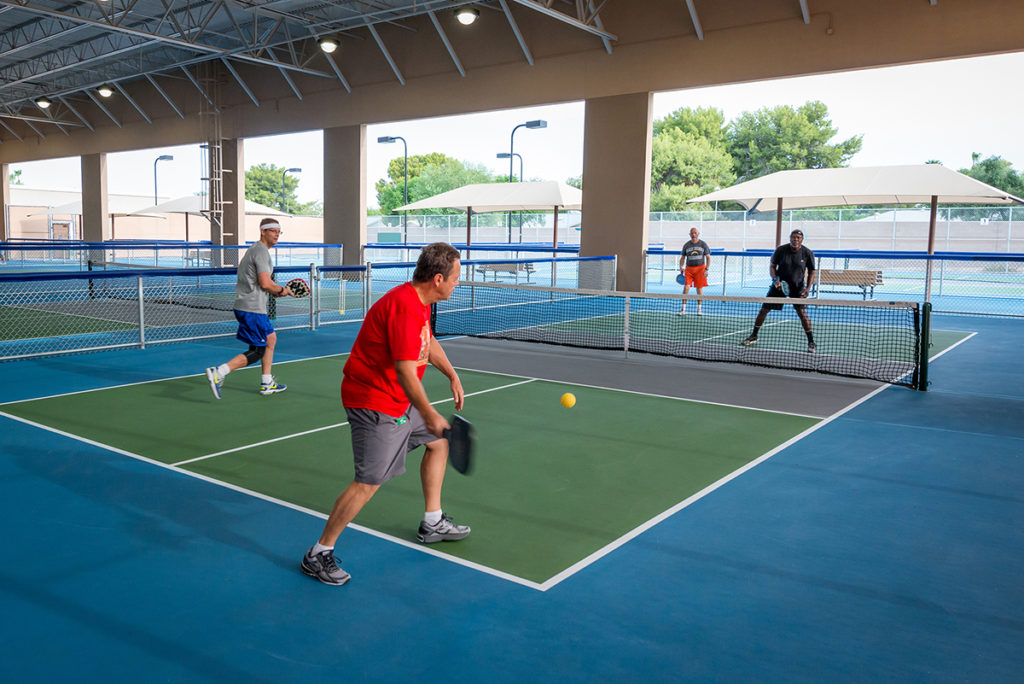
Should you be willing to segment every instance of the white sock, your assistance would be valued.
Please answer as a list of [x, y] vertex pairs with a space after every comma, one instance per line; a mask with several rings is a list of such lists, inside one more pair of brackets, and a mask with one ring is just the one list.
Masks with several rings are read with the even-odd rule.
[[217, 369], [218, 374], [223, 377], [227, 376], [231, 371], [231, 370], [227, 364], [221, 364]]
[[269, 384], [273, 382], [273, 378], [272, 375], [267, 374], [263, 374], [261, 377], [261, 382], [264, 384]]
[[424, 519], [427, 523], [431, 525], [435, 525], [441, 521], [443, 511], [439, 509], [440, 510], [434, 511], [429, 511], [425, 512]]
[[324, 551], [329, 550], [333, 550], [334, 546], [325, 546], [317, 542], [313, 547], [311, 551], [310, 550], [310, 555], [316, 555]]

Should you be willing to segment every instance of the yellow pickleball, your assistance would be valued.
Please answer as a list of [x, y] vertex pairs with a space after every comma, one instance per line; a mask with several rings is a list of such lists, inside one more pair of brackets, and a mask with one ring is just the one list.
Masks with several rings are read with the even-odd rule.
[[573, 407], [576, 402], [576, 397], [571, 393], [564, 393], [561, 398], [561, 403], [564, 407], [569, 408]]

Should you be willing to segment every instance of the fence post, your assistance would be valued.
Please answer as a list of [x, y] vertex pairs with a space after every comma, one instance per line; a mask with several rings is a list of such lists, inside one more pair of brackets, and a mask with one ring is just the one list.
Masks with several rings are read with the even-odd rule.
[[143, 286], [143, 281], [142, 276], [137, 276], [137, 290], [138, 310], [139, 340], [140, 348], [145, 350], [145, 332], [144, 309]]
[[316, 316], [317, 308], [315, 305], [315, 300], [314, 293], [317, 289], [316, 274], [316, 265], [311, 262], [309, 269], [309, 281], [311, 290], [309, 294], [309, 305], [310, 321], [309, 326], [311, 331], [316, 331]]
[[630, 296], [626, 294], [624, 302], [624, 320], [623, 335], [624, 357], [628, 359], [629, 345], [629, 330]]

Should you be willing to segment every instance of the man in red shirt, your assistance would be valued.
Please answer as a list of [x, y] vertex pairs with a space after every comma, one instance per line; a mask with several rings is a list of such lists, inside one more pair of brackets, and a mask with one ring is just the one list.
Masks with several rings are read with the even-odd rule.
[[369, 309], [345, 366], [341, 390], [342, 400], [351, 428], [356, 477], [337, 499], [320, 538], [306, 553], [300, 566], [303, 572], [327, 584], [344, 585], [351, 576], [339, 567], [332, 552], [339, 535], [385, 481], [405, 472], [405, 454], [422, 445], [426, 448], [420, 468], [426, 512], [416, 538], [423, 543], [460, 540], [470, 534], [470, 527], [455, 524], [441, 508], [441, 489], [448, 457], [448, 442], [441, 435], [450, 425], [430, 403], [421, 382], [428, 362], [449, 377], [456, 410], [461, 410], [465, 394], [458, 376], [430, 328], [430, 305], [448, 299], [458, 283], [461, 264], [459, 251], [447, 243], [434, 243], [423, 248], [411, 281], [393, 288]]

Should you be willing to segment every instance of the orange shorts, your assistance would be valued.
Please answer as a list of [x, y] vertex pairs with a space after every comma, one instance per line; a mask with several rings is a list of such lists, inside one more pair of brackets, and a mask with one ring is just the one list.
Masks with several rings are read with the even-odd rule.
[[688, 286], [694, 286], [698, 288], [702, 288], [708, 285], [706, 277], [706, 265], [701, 265], [699, 266], [689, 266], [685, 267], [685, 284]]

